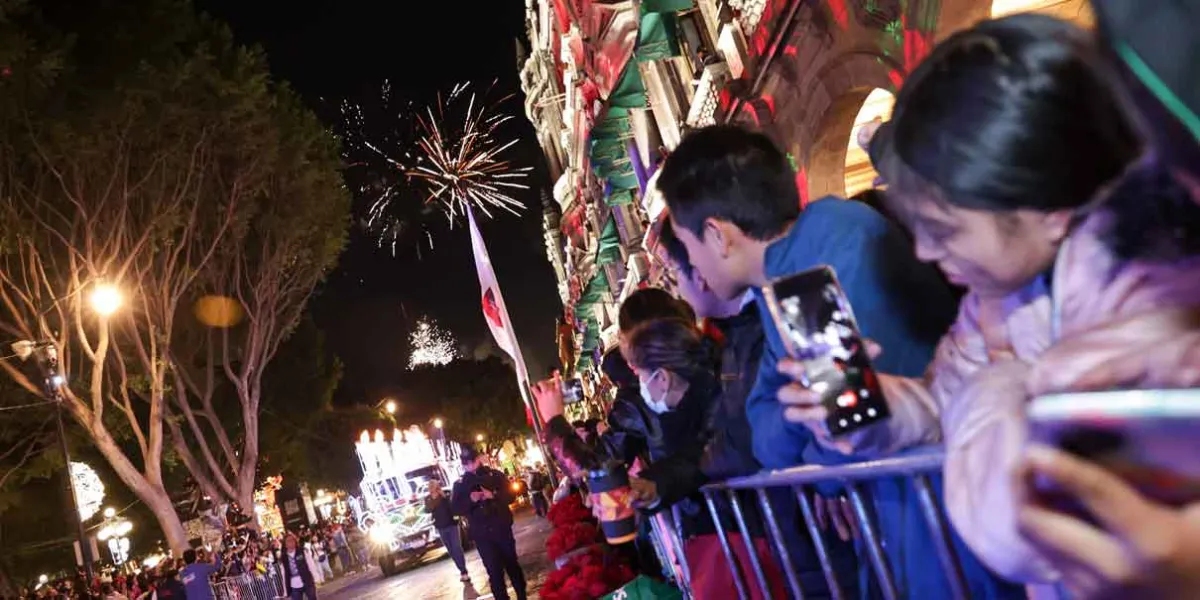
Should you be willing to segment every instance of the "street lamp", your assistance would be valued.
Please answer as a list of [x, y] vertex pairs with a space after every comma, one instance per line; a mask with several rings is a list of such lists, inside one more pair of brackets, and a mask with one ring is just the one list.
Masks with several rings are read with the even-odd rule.
[[394, 415], [397, 409], [397, 405], [396, 400], [388, 399], [385, 404], [385, 411], [389, 414]]
[[439, 417], [434, 419], [433, 424], [435, 428], [439, 429], [439, 430], [443, 428], [444, 424], [443, 420]]
[[102, 317], [106, 317], [110, 316], [118, 310], [123, 303], [123, 297], [119, 289], [115, 286], [105, 283], [97, 283], [89, 297], [89, 302], [93, 310]]
[[105, 522], [97, 535], [97, 539], [102, 542], [107, 542], [114, 564], [121, 565], [128, 560], [130, 546], [128, 536], [133, 527], [132, 522], [116, 516], [116, 510], [110, 507], [104, 510]]
[[485, 438], [484, 434], [480, 433], [478, 434], [475, 436], [476, 442], [483, 442]]
[[[68, 508], [68, 518], [76, 524], [81, 561], [89, 582], [93, 579], [93, 568], [90, 547], [79, 509], [79, 501], [70, 469], [71, 461], [63, 421], [63, 414], [66, 402], [63, 390], [67, 382], [60, 370], [58, 349], [52, 341], [40, 341], [22, 340], [12, 344], [13, 353], [23, 361], [33, 356], [44, 377], [43, 385], [46, 396], [57, 404], [56, 417], [56, 426], [65, 468], [70, 504]], [[123, 303], [123, 297], [119, 289], [109, 283], [97, 282], [88, 299], [90, 307], [104, 321], [117, 311]]]

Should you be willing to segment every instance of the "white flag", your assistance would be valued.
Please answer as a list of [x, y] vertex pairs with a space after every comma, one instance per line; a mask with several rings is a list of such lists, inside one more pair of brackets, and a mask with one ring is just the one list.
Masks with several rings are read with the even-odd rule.
[[528, 374], [508, 311], [504, 302], [490, 258], [470, 207], [467, 210], [471, 239], [481, 290], [481, 303], [484, 316], [498, 346], [510, 355], [516, 366], [519, 385], [523, 391], [528, 382]]

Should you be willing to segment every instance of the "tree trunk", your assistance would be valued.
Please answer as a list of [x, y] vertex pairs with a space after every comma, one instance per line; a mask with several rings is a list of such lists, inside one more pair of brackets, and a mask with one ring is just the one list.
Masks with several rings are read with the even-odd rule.
[[168, 544], [174, 556], [180, 556], [189, 547], [187, 533], [169, 496], [164, 489], [160, 488], [144, 495], [138, 490], [133, 490], [153, 513], [161, 528]]
[[188, 548], [188, 539], [180, 518], [167, 491], [161, 481], [138, 470], [129, 460], [102, 424], [82, 423], [89, 431], [97, 449], [107, 460], [119, 477], [136, 496], [149, 508], [156, 518], [170, 548], [177, 557]]

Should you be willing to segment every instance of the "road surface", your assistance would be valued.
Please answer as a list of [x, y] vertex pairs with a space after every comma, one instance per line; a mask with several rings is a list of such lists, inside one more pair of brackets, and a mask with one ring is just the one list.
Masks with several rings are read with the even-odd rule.
[[[392, 599], [451, 600], [492, 599], [486, 572], [475, 550], [468, 551], [466, 555], [468, 570], [472, 580], [470, 585], [461, 583], [455, 566], [444, 549], [439, 546], [399, 574], [385, 578], [377, 565], [364, 573], [354, 574], [321, 587], [318, 591], [321, 600], [383, 600]], [[536, 598], [542, 582], [552, 568], [545, 551], [545, 541], [550, 531], [550, 525], [546, 520], [538, 518], [527, 508], [516, 515], [514, 529], [518, 554], [528, 582], [529, 598]], [[510, 587], [509, 596], [517, 600]]]

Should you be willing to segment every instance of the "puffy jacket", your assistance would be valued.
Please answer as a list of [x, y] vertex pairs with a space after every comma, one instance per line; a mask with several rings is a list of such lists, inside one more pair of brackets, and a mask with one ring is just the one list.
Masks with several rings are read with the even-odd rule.
[[[1061, 246], [1052, 273], [1007, 297], [989, 300], [970, 293], [965, 299], [953, 328], [941, 341], [927, 375], [921, 379], [881, 377], [884, 393], [893, 412], [891, 420], [847, 438], [856, 452], [883, 454], [915, 445], [944, 441], [948, 456], [945, 470], [947, 503], [952, 523], [976, 554], [997, 573], [1014, 580], [1035, 583], [1053, 582], [1058, 577], [1048, 562], [1018, 536], [1011, 477], [1027, 439], [1026, 404], [1030, 397], [1027, 384], [1037, 359], [1058, 340], [1082, 334], [1099, 325], [1163, 309], [1200, 307], [1200, 257], [1170, 264], [1116, 260], [1101, 238], [1112, 217], [1101, 211], [1085, 221]], [[1138, 328], [1138, 342], [1152, 346], [1155, 335], [1165, 345], [1189, 333], [1186, 321], [1164, 320], [1158, 330]], [[1070, 379], [1071, 373], [1059, 372], [1054, 377]]]

